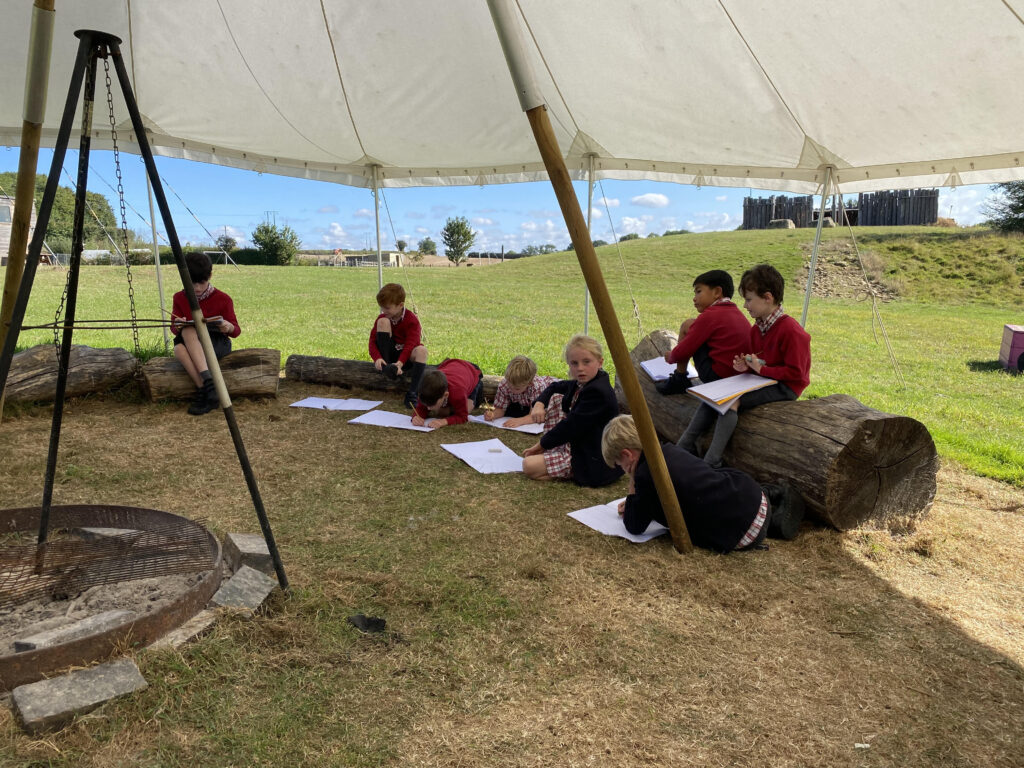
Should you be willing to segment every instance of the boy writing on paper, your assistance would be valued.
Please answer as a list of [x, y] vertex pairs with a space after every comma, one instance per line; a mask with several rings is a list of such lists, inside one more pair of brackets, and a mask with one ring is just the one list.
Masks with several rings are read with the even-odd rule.
[[733, 360], [736, 355], [746, 351], [751, 326], [732, 300], [734, 285], [731, 276], [725, 270], [712, 270], [699, 275], [693, 282], [693, 304], [698, 313], [698, 317], [688, 319], [681, 325], [677, 344], [665, 357], [665, 362], [678, 364], [669, 378], [655, 385], [658, 392], [664, 395], [683, 393], [691, 385], [687, 374], [687, 362], [692, 359], [701, 382], [706, 383], [734, 375]]
[[715, 428], [711, 443], [704, 457], [705, 462], [715, 467], [720, 466], [723, 453], [736, 427], [738, 413], [768, 402], [796, 399], [808, 385], [811, 360], [810, 336], [795, 319], [784, 313], [781, 303], [784, 291], [784, 280], [776, 268], [763, 263], [745, 271], [740, 282], [740, 291], [744, 298], [744, 306], [755, 321], [749, 332], [747, 350], [733, 358], [733, 368], [738, 373], [749, 372], [778, 381], [777, 385], [764, 387], [744, 394], [721, 416], [707, 404], [699, 405], [677, 445], [691, 454], [696, 454], [696, 441], [714, 422]]
[[510, 417], [505, 426], [516, 427], [533, 422], [539, 423], [543, 422], [543, 415], [534, 417], [530, 408], [547, 386], [557, 381], [556, 377], [537, 375], [537, 365], [528, 357], [518, 354], [509, 363], [495, 394], [493, 409], [484, 414], [485, 420], [490, 421], [506, 416]]
[[[175, 293], [172, 300], [171, 321], [171, 330], [174, 335], [174, 356], [182, 365], [197, 389], [194, 398], [186, 411], [191, 415], [202, 415], [218, 407], [219, 401], [205, 355], [195, 327], [190, 322], [193, 316], [183, 289]], [[238, 337], [241, 332], [234, 310], [231, 296], [211, 285], [212, 263], [206, 253], [192, 251], [184, 254], [187, 269], [208, 330], [215, 355], [218, 360], [231, 351], [231, 339]]]
[[413, 312], [405, 308], [405, 290], [400, 284], [388, 283], [383, 286], [375, 296], [380, 312], [371, 330], [368, 347], [370, 356], [376, 369], [392, 380], [397, 380], [411, 363], [411, 384], [404, 398], [405, 406], [415, 408], [419, 385], [424, 374], [428, 351], [421, 343], [422, 330], [419, 320]]
[[[427, 426], [434, 429], [467, 422], [469, 413], [479, 405], [482, 396], [483, 374], [475, 364], [462, 359], [446, 359], [436, 368], [423, 376], [411, 421], [414, 426]], [[427, 422], [428, 415], [435, 417]]]
[[[672, 444], [664, 444], [662, 448], [669, 475], [678, 498], [687, 530], [694, 545], [722, 553], [760, 547], [766, 536], [790, 539], [795, 538], [804, 514], [803, 499], [787, 486], [762, 486], [744, 472], [731, 468], [715, 468]], [[613, 418], [604, 429], [601, 446], [604, 459], [609, 465], [621, 467], [630, 477], [628, 495], [619, 510], [626, 528], [632, 534], [642, 534], [653, 520], [668, 525], [632, 416], [624, 415]]]

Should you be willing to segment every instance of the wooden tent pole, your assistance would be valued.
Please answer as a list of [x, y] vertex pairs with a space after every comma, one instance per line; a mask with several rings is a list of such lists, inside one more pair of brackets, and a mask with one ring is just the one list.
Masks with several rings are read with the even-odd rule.
[[649, 410], [595, 253], [575, 192], [548, 118], [545, 105], [541, 105], [526, 112], [539, 149], [564, 217], [588, 288], [616, 369], [616, 376], [626, 395], [672, 536], [676, 550], [685, 553], [693, 549]]
[[[26, 88], [21, 145], [11, 234], [0, 314], [0, 348], [3, 347], [12, 319], [14, 305], [25, 264], [34, 199], [36, 172], [42, 127], [44, 119], [54, 20], [54, 0], [35, 0], [33, 11], [26, 78]], [[0, 395], [0, 412], [2, 412], [2, 395]]]

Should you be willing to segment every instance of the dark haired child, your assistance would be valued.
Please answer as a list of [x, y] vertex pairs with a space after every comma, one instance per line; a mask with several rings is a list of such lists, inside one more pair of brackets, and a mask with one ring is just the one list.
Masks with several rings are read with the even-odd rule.
[[604, 464], [600, 451], [601, 433], [605, 426], [620, 410], [607, 373], [602, 369], [603, 359], [601, 346], [590, 336], [576, 335], [571, 338], [565, 349], [565, 359], [569, 367], [570, 379], [551, 383], [532, 405], [531, 416], [543, 417], [544, 432], [540, 440], [524, 452], [523, 471], [529, 478], [538, 480], [571, 479], [581, 486], [597, 487], [609, 484], [621, 476], [621, 470]]
[[784, 313], [781, 305], [785, 282], [776, 268], [763, 263], [746, 271], [740, 280], [740, 291], [744, 297], [744, 306], [756, 322], [750, 329], [747, 350], [733, 358], [733, 368], [738, 373], [749, 372], [778, 381], [776, 385], [761, 388], [742, 395], [725, 414], [719, 414], [708, 405], [700, 404], [677, 445], [692, 454], [696, 454], [696, 440], [714, 423], [715, 427], [711, 443], [703, 459], [713, 466], [720, 465], [723, 453], [736, 427], [739, 412], [773, 401], [795, 400], [809, 384], [809, 372], [811, 363], [810, 336], [795, 319]]
[[[192, 323], [192, 314], [184, 290], [175, 293], [172, 300], [171, 321], [171, 330], [174, 335], [174, 356], [182, 365], [197, 389], [193, 401], [188, 408], [189, 415], [202, 415], [218, 407], [219, 401], [197, 331]], [[212, 263], [208, 255], [201, 252], [189, 252], [184, 254], [186, 265], [209, 333], [216, 358], [220, 359], [231, 351], [231, 338], [237, 338], [241, 332], [230, 296], [211, 285]]]
[[[469, 361], [449, 358], [445, 360], [435, 369], [423, 375], [411, 422], [416, 426], [438, 428], [467, 422], [469, 413], [479, 405], [482, 397], [483, 374], [477, 366]], [[428, 423], [427, 416], [434, 416]]]
[[427, 350], [421, 343], [422, 330], [419, 320], [413, 312], [405, 308], [406, 292], [400, 284], [387, 283], [377, 292], [376, 301], [381, 310], [371, 330], [368, 347], [370, 356], [376, 369], [392, 380], [398, 379], [411, 360], [411, 382], [403, 402], [412, 409], [416, 406], [417, 394], [427, 361]]
[[[722, 553], [759, 547], [766, 536], [789, 539], [795, 538], [804, 515], [804, 503], [799, 494], [786, 485], [760, 485], [746, 473], [734, 468], [713, 468], [700, 459], [672, 444], [663, 444], [662, 450], [688, 533], [694, 545]], [[628, 495], [619, 510], [626, 528], [632, 534], [642, 534], [653, 520], [667, 526], [665, 514], [632, 417], [624, 414], [610, 421], [602, 434], [602, 454], [608, 465], [621, 467], [630, 477]]]
[[665, 357], [666, 362], [677, 364], [677, 368], [668, 379], [656, 384], [657, 391], [664, 395], [683, 393], [691, 386], [686, 372], [688, 362], [691, 358], [703, 384], [736, 374], [732, 364], [733, 358], [747, 348], [750, 330], [749, 323], [732, 300], [734, 287], [732, 277], [725, 270], [712, 270], [699, 275], [694, 281], [693, 304], [698, 313], [697, 317], [686, 320], [681, 326], [677, 344]]

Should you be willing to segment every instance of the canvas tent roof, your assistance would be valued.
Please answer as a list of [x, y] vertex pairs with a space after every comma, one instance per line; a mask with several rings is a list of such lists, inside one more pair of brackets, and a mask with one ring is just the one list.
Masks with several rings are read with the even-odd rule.
[[[821, 185], [823, 164], [834, 164], [843, 192], [1022, 179], [1024, 103], [1014, 92], [1024, 80], [1024, 0], [933, 0], [869, 0], [851, 5], [804, 0], [783, 3], [754, 0], [518, 0], [519, 18], [559, 142], [573, 177], [584, 178], [588, 152], [594, 152], [598, 176], [813, 192]], [[91, 0], [87, 2], [56, 1], [56, 23], [43, 144], [53, 143], [77, 45], [73, 30], [86, 27], [118, 34], [155, 153], [275, 173], [369, 187], [375, 162], [384, 186], [477, 184], [546, 179], [533, 137], [522, 114], [485, 1], [341, 0]], [[31, 4], [26, 0], [0, 0], [0, 47], [4, 52], [0, 85], [0, 144], [19, 145]], [[121, 148], [134, 150], [121, 99], [115, 96]], [[110, 147], [101, 105], [92, 147]]]

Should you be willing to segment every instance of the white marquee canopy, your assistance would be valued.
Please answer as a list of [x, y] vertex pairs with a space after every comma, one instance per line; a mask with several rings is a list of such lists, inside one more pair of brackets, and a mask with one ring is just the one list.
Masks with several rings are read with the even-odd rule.
[[[843, 192], [1024, 179], [1024, 98], [1024, 0], [865, 0], [854, 4], [809, 0], [518, 0], [518, 21], [571, 176], [583, 179], [592, 152], [598, 178], [656, 180], [813, 193], [820, 189], [826, 165], [832, 165]], [[58, 0], [43, 138], [44, 146], [54, 141], [78, 43], [72, 31], [85, 27], [117, 34], [156, 154], [359, 186], [371, 186], [375, 164], [383, 187], [477, 184], [546, 179], [546, 174], [519, 103], [485, 0], [288, 0]], [[0, 145], [20, 143], [32, 3], [27, 0], [1, 0]], [[116, 86], [115, 100], [121, 148], [137, 152]], [[92, 146], [110, 147], [104, 104], [99, 100]]]

